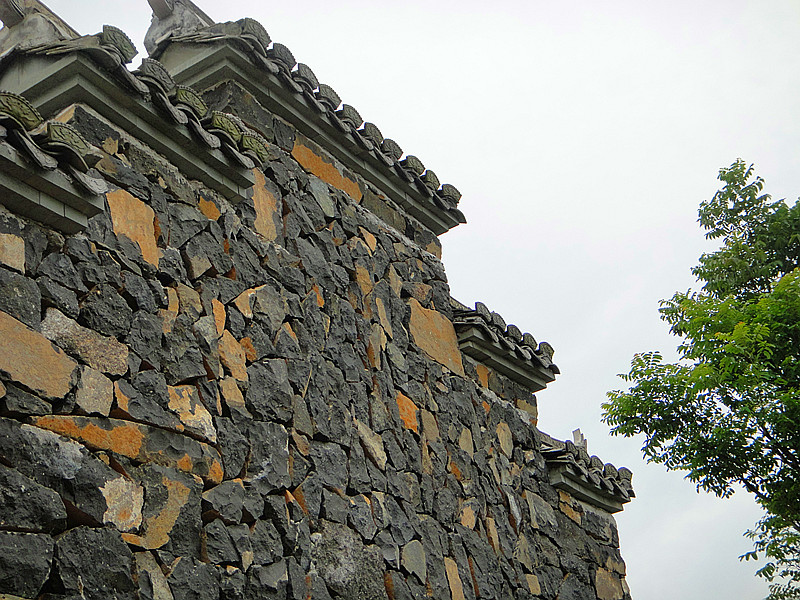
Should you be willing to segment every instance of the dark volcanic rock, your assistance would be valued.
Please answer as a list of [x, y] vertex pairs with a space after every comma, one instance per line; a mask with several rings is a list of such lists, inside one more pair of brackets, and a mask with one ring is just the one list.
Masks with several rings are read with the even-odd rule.
[[250, 384], [246, 396], [247, 409], [259, 420], [274, 420], [286, 422], [291, 418], [291, 408], [293, 393], [290, 385], [286, 361], [281, 359], [274, 359], [251, 364], [247, 370]]
[[86, 326], [105, 335], [119, 337], [124, 336], [129, 332], [132, 312], [127, 303], [110, 284], [102, 284], [92, 290], [83, 301], [81, 305], [79, 321]]
[[383, 557], [375, 547], [365, 547], [358, 536], [344, 525], [325, 521], [321, 521], [320, 533], [312, 535], [312, 559], [318, 572], [330, 588], [346, 600], [383, 600], [387, 598], [384, 582]]
[[55, 282], [76, 292], [86, 292], [87, 289], [72, 262], [66, 255], [59, 253], [52, 253], [43, 259], [38, 268], [38, 275], [45, 275]]
[[177, 564], [168, 577], [168, 581], [173, 594], [174, 600], [218, 600], [220, 592], [217, 573], [213, 566], [202, 562], [196, 559], [183, 557], [179, 559]]
[[63, 503], [57, 493], [14, 470], [0, 464], [0, 529], [9, 529], [34, 532], [44, 532], [53, 533], [62, 530], [66, 525], [67, 514]]
[[122, 539], [120, 533], [112, 529], [93, 529], [86, 527], [78, 527], [63, 534], [56, 542], [57, 552], [56, 562], [61, 583], [68, 594], [76, 594], [87, 600], [135, 600], [137, 587], [133, 580], [133, 556], [127, 545]]
[[45, 306], [53, 306], [71, 318], [76, 319], [79, 313], [79, 308], [77, 296], [75, 292], [55, 282], [47, 276], [37, 278], [37, 283]]
[[52, 539], [49, 535], [43, 534], [0, 532], [0, 594], [10, 594], [27, 598], [35, 598], [43, 586], [50, 573], [54, 544]]
[[12, 271], [0, 268], [0, 309], [33, 328], [38, 330], [41, 319], [41, 293], [36, 282]]

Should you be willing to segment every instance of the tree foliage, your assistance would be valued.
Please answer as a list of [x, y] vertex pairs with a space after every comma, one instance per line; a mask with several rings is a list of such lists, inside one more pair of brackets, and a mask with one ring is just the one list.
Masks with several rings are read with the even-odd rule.
[[692, 271], [703, 288], [676, 294], [661, 303], [660, 316], [680, 340], [677, 363], [667, 363], [658, 351], [634, 355], [629, 373], [620, 376], [630, 389], [609, 392], [603, 418], [615, 435], [645, 434], [643, 453], [648, 461], [663, 464], [670, 470], [684, 470], [697, 487], [725, 498], [740, 486], [752, 493], [767, 515], [748, 534], [756, 548], [742, 558], [756, 558], [761, 552], [769, 561], [758, 573], [771, 581], [771, 599], [800, 598], [800, 202], [790, 206], [763, 193], [764, 182], [741, 159], [720, 171], [719, 178], [724, 184], [711, 200], [700, 204], [699, 221], [708, 238], [722, 241], [718, 251], [703, 254]]

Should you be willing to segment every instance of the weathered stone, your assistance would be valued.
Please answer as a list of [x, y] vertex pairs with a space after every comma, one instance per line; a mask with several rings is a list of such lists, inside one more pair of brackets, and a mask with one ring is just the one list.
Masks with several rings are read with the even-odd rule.
[[159, 255], [156, 240], [154, 225], [155, 214], [153, 209], [124, 190], [115, 190], [105, 194], [109, 207], [115, 235], [124, 235], [137, 244], [141, 251], [143, 259], [158, 268], [159, 262]]
[[336, 207], [329, 190], [326, 184], [320, 179], [313, 177], [309, 179], [309, 188], [315, 200], [324, 214], [329, 219], [334, 218], [336, 211]]
[[[47, 398], [59, 399], [64, 397], [73, 385], [73, 373], [78, 365], [61, 350], [55, 347], [43, 336], [9, 315], [0, 311], [0, 370], [13, 380]], [[19, 356], [24, 356], [26, 360], [19, 360]]]
[[525, 574], [526, 582], [528, 586], [530, 593], [534, 595], [541, 595], [542, 591], [537, 575]]
[[168, 408], [180, 419], [185, 431], [203, 439], [214, 445], [217, 441], [217, 433], [214, 426], [212, 417], [201, 401], [196, 387], [191, 385], [175, 386], [168, 386], [169, 399]]
[[226, 522], [232, 524], [239, 523], [242, 519], [242, 514], [245, 492], [243, 484], [241, 480], [235, 480], [233, 481], [226, 481], [204, 492], [202, 496], [203, 500], [203, 512], [222, 519]]
[[50, 573], [54, 550], [54, 544], [52, 538], [45, 534], [0, 532], [0, 594], [11, 594], [25, 598], [37, 598]]
[[451, 600], [465, 600], [463, 586], [459, 574], [457, 563], [451, 558], [445, 556], [444, 562], [446, 573], [451, 595]]
[[138, 533], [123, 533], [123, 539], [128, 543], [147, 550], [163, 549], [180, 556], [200, 556], [200, 534], [201, 530], [200, 497], [202, 490], [202, 484], [192, 476], [172, 468], [151, 464], [142, 466], [133, 473], [146, 490], [145, 501], [142, 510], [142, 525]]
[[53, 411], [53, 406], [48, 402], [16, 386], [9, 384], [5, 390], [5, 394], [0, 400], [0, 411], [5, 416], [11, 416], [18, 417], [23, 416], [51, 414]]
[[350, 504], [348, 514], [348, 522], [352, 528], [356, 531], [366, 540], [372, 540], [377, 532], [377, 527], [373, 518], [370, 503], [366, 496], [360, 495], [350, 499]]
[[255, 212], [255, 217], [253, 225], [254, 230], [267, 240], [272, 241], [279, 239], [281, 228], [281, 205], [279, 200], [275, 197], [274, 192], [267, 188], [266, 180], [260, 170], [254, 169], [255, 184], [253, 188], [253, 201]]
[[464, 371], [455, 331], [449, 319], [438, 311], [423, 308], [416, 299], [412, 298], [410, 302], [411, 314], [409, 325], [409, 331], [414, 342], [424, 353], [456, 374], [464, 376]]
[[17, 235], [6, 233], [0, 233], [0, 263], [23, 274], [25, 273], [25, 243], [23, 238]]
[[55, 533], [65, 528], [67, 515], [62, 500], [56, 492], [39, 484], [33, 480], [14, 470], [0, 464], [0, 529], [8, 529], [35, 532]]
[[366, 453], [370, 458], [381, 470], [385, 470], [387, 459], [382, 439], [380, 435], [372, 431], [367, 425], [356, 419], [355, 422], [356, 426], [356, 430]]
[[10, 315], [35, 329], [39, 327], [41, 316], [41, 293], [36, 282], [10, 270], [0, 268], [0, 310]]
[[219, 565], [224, 564], [236, 564], [239, 560], [239, 554], [224, 523], [220, 519], [216, 519], [205, 525], [204, 529], [205, 551], [206, 556], [211, 563]]
[[406, 571], [417, 576], [421, 584], [425, 584], [427, 577], [427, 565], [425, 552], [422, 543], [418, 540], [413, 540], [403, 547], [402, 552], [401, 564]]
[[208, 376], [204, 365], [203, 356], [195, 336], [193, 326], [197, 319], [187, 314], [179, 314], [172, 324], [172, 328], [168, 335], [164, 336], [161, 362], [163, 366], [162, 370], [167, 379], [167, 383], [171, 385], [177, 385], [199, 377]]
[[46, 256], [39, 265], [37, 271], [40, 276], [46, 276], [58, 284], [80, 293], [88, 291], [79, 273], [70, 259], [65, 254], [55, 252]]
[[559, 600], [595, 600], [597, 597], [591, 587], [572, 573], [568, 573], [564, 578], [558, 591], [558, 596]]
[[123, 337], [130, 331], [132, 312], [126, 301], [121, 297], [114, 287], [109, 284], [104, 283], [92, 289], [82, 301], [80, 312], [80, 321], [94, 331], [110, 337]]
[[225, 479], [232, 479], [240, 476], [250, 451], [250, 446], [247, 439], [231, 419], [220, 417], [215, 417], [214, 422], [217, 433], [220, 451], [224, 467], [224, 475]]
[[135, 600], [137, 587], [133, 580], [133, 555], [118, 531], [108, 528], [94, 529], [86, 527], [78, 527], [63, 534], [56, 542], [57, 551], [56, 562], [60, 581], [67, 593], [77, 595], [88, 600]]
[[166, 578], [160, 567], [154, 557], [150, 552], [136, 552], [134, 556], [139, 594], [139, 600], [174, 600], [174, 598]]
[[276, 423], [253, 421], [247, 425], [246, 436], [252, 446], [251, 456], [247, 466], [247, 479], [260, 489], [266, 492], [288, 488], [290, 481], [289, 470], [288, 433], [282, 425]]
[[496, 428], [496, 432], [501, 450], [506, 457], [511, 457], [513, 449], [513, 437], [510, 429], [507, 423], [501, 421]]
[[383, 579], [383, 558], [379, 550], [373, 546], [365, 547], [358, 536], [345, 526], [321, 520], [320, 532], [312, 535], [312, 557], [317, 570], [332, 591], [347, 600], [383, 600], [387, 597]]
[[311, 454], [318, 476], [323, 483], [339, 490], [346, 490], [348, 478], [347, 469], [347, 456], [338, 444], [320, 442], [312, 445]]
[[215, 569], [211, 565], [201, 562], [195, 558], [183, 557], [178, 559], [176, 564], [168, 576], [168, 582], [173, 593], [174, 600], [219, 600], [219, 585]]
[[396, 400], [398, 407], [400, 417], [406, 428], [418, 433], [419, 429], [417, 417], [417, 406], [412, 400], [400, 392], [398, 391]]
[[248, 589], [252, 598], [285, 598], [289, 580], [288, 575], [287, 565], [285, 560], [280, 560], [269, 565], [253, 567], [249, 574]]
[[0, 456], [21, 473], [33, 479], [38, 483], [54, 490], [85, 519], [97, 524], [109, 523], [124, 529], [138, 525], [137, 521], [141, 516], [142, 494], [131, 481], [121, 476], [107, 465], [93, 456], [82, 446], [45, 430], [6, 419], [0, 419]]
[[296, 139], [292, 151], [292, 155], [306, 171], [318, 177], [335, 188], [343, 191], [358, 203], [362, 197], [362, 191], [357, 183], [345, 175], [331, 162], [323, 157], [313, 148], [314, 144], [304, 139]]
[[177, 431], [181, 430], [182, 425], [177, 417], [165, 408], [168, 400], [168, 393], [166, 383], [162, 374], [155, 371], [145, 371], [138, 374], [133, 381], [134, 385], [129, 384], [126, 380], [121, 379], [114, 382], [115, 407], [110, 414], [116, 418], [128, 419]]
[[36, 418], [34, 422], [36, 426], [52, 431], [78, 441], [95, 450], [108, 450], [141, 462], [152, 462], [166, 466], [173, 466], [183, 471], [195, 474], [212, 483], [218, 483], [222, 480], [223, 470], [218, 452], [212, 447], [182, 435], [142, 424], [114, 419], [56, 415]]
[[248, 373], [246, 363], [245, 351], [228, 330], [225, 330], [219, 340], [219, 354], [220, 360], [232, 377], [239, 381], [247, 382], [248, 378]]
[[601, 567], [597, 569], [595, 576], [595, 587], [598, 600], [620, 600], [624, 597], [622, 583], [618, 575]]
[[59, 311], [53, 308], [48, 308], [45, 317], [41, 325], [43, 335], [90, 366], [110, 375], [121, 375], [127, 372], [128, 348], [112, 337], [106, 337], [82, 326]]
[[291, 413], [293, 394], [289, 381], [289, 376], [286, 361], [281, 359], [273, 359], [251, 364], [247, 369], [246, 375], [250, 383], [245, 399], [247, 408], [258, 420], [274, 420], [286, 422], [291, 418]]
[[253, 556], [252, 559], [253, 564], [261, 565], [271, 563], [278, 559], [283, 553], [283, 548], [279, 532], [271, 522], [265, 520], [261, 520], [256, 522], [255, 526], [251, 529], [250, 538]]
[[156, 370], [161, 368], [161, 345], [163, 329], [163, 321], [156, 315], [140, 310], [133, 314], [130, 324], [130, 330], [125, 340], [128, 346], [146, 363]]
[[37, 281], [44, 306], [53, 306], [71, 318], [77, 318], [79, 314], [79, 306], [77, 296], [75, 292], [55, 282], [47, 276], [38, 277]]
[[79, 382], [75, 394], [76, 405], [88, 415], [108, 416], [114, 399], [114, 384], [98, 370], [85, 366], [81, 366]]

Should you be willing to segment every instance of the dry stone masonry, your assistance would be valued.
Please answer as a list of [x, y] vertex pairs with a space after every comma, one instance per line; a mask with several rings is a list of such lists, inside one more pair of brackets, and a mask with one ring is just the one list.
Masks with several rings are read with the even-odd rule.
[[632, 497], [631, 474], [589, 455], [581, 437], [563, 443], [539, 431], [535, 395], [558, 375], [551, 345], [539, 342], [480, 303], [471, 309], [451, 298], [436, 236], [463, 222], [458, 191], [380, 132], [252, 19], [216, 24], [189, 0], [150, 0], [154, 20], [144, 42], [150, 56], [131, 71], [136, 48], [122, 31], [108, 25], [97, 35], [81, 35], [37, 0], [0, 0], [0, 252], [0, 599], [101, 600], [407, 599], [468, 600], [626, 600], [630, 598], [613, 515]]

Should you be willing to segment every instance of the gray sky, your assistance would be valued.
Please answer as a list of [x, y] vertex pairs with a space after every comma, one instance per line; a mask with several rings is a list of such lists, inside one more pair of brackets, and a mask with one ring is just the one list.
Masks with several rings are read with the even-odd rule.
[[[740, 157], [755, 164], [774, 197], [794, 199], [800, 194], [800, 121], [796, 116], [800, 77], [800, 4], [791, 0], [736, 0], [651, 2], [615, 0], [540, 1], [410, 0], [389, 3], [364, 0], [270, 2], [195, 0], [218, 22], [252, 16], [366, 118], [463, 193], [461, 207], [469, 222], [443, 236], [444, 258], [453, 295], [464, 303], [482, 301], [508, 321], [554, 345], [562, 376], [539, 396], [540, 428], [563, 439], [578, 425], [588, 437], [590, 451], [611, 463], [632, 468], [637, 497], [618, 518], [623, 554], [628, 565], [628, 581], [636, 600], [731, 598], [755, 600], [766, 595], [766, 585], [752, 575], [757, 566], [736, 559], [750, 547], [740, 534], [757, 520], [760, 512], [744, 492], [725, 502], [700, 494], [679, 475], [641, 462], [638, 440], [610, 438], [599, 418], [606, 391], [622, 385], [615, 375], [626, 371], [634, 352], [660, 348], [668, 354], [677, 346], [657, 317], [658, 301], [695, 284], [688, 270], [708, 246], [696, 224], [697, 205], [718, 189], [717, 171]], [[123, 28], [140, 48], [150, 16], [146, 0], [44, 0], [81, 33], [96, 33], [104, 22]]]

